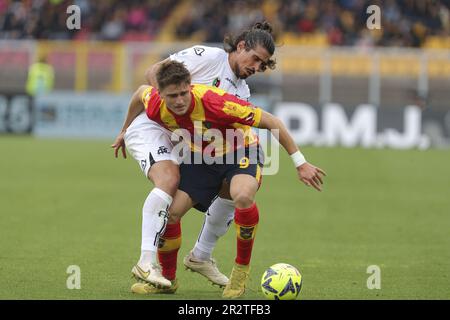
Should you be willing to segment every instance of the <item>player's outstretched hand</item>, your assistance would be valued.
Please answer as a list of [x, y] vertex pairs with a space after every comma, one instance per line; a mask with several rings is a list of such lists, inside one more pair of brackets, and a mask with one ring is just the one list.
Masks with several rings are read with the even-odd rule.
[[298, 167], [297, 168], [299, 179], [308, 186], [313, 186], [316, 190], [321, 191], [321, 186], [323, 182], [321, 175], [326, 177], [326, 173], [321, 169], [310, 164], [306, 162], [302, 165]]
[[118, 153], [120, 149], [122, 150], [122, 154], [123, 158], [126, 158], [125, 142], [124, 138], [125, 132], [121, 132], [116, 138], [114, 142], [111, 146], [113, 149], [114, 147], [114, 154], [116, 158], [118, 157]]

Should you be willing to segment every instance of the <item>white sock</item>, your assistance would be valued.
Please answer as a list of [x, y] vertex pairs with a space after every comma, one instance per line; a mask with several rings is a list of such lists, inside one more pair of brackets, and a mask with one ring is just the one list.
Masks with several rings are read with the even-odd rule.
[[141, 250], [141, 255], [138, 264], [144, 271], [148, 270], [150, 264], [155, 264], [159, 261], [157, 261], [157, 257], [155, 251], [147, 250]]
[[147, 270], [150, 264], [154, 264], [157, 263], [157, 249], [160, 235], [163, 233], [167, 224], [168, 214], [168, 210], [173, 200], [171, 196], [158, 188], [154, 188], [149, 194], [145, 201], [143, 207], [142, 228], [141, 256], [138, 264], [142, 269]]
[[229, 228], [234, 217], [235, 207], [233, 201], [217, 197], [208, 209], [203, 226], [198, 239], [193, 250], [194, 257], [200, 260], [207, 260], [211, 259], [213, 249], [214, 249], [219, 238], [225, 234]]

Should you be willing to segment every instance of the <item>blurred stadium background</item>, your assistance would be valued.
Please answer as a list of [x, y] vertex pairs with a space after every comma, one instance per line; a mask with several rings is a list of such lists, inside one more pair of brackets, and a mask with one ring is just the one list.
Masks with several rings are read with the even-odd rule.
[[[258, 277], [269, 264], [283, 261], [300, 264], [310, 281], [303, 293], [305, 298], [448, 298], [449, 242], [449, 150], [450, 142], [450, 2], [446, 0], [265, 0], [261, 1], [213, 0], [200, 3], [194, 0], [100, 1], [26, 0], [22, 1], [0, 0], [0, 145], [2, 149], [0, 187], [1, 207], [0, 298], [129, 298], [126, 275], [138, 253], [141, 202], [149, 186], [139, 173], [133, 161], [114, 163], [109, 144], [120, 129], [132, 91], [144, 82], [144, 72], [152, 64], [183, 48], [202, 43], [219, 47], [225, 33], [236, 33], [257, 21], [268, 20], [275, 28], [277, 69], [248, 78], [253, 102], [281, 117], [301, 145], [312, 145], [305, 149], [313, 161], [329, 172], [329, 178], [325, 193], [319, 196], [300, 189], [303, 212], [299, 223], [297, 196], [279, 191], [298, 188], [291, 176], [289, 160], [282, 156], [280, 176], [267, 177], [261, 196], [262, 209], [284, 213], [286, 222], [281, 222], [268, 212], [259, 234], [260, 244], [272, 253], [255, 251], [253, 289], [257, 290]], [[55, 72], [54, 89], [47, 94], [28, 95], [25, 88], [30, 65], [45, 56]], [[77, 295], [65, 289], [65, 268], [72, 263], [83, 265], [90, 290]], [[365, 267], [378, 263], [386, 270], [386, 289], [377, 292], [365, 289]], [[182, 256], [195, 240], [202, 219], [199, 214], [186, 217]], [[215, 253], [227, 272], [231, 267], [233, 232], [229, 232]], [[218, 293], [193, 282], [177, 298], [220, 298]], [[369, 30], [366, 24], [370, 14], [365, 11], [370, 4], [381, 7], [381, 29]], [[70, 15], [66, 10], [71, 4], [81, 8], [81, 30], [68, 30], [66, 23]], [[26, 260], [47, 265], [38, 267], [34, 283], [25, 283], [15, 270], [26, 271]], [[180, 270], [180, 277], [187, 282], [197, 278]], [[110, 274], [97, 274], [97, 267], [109, 270]], [[246, 298], [262, 298], [252, 290]], [[410, 149], [402, 152], [385, 148]], [[278, 198], [284, 206], [275, 206]]]
[[[20, 109], [11, 105], [27, 105], [32, 103], [23, 96], [29, 65], [44, 55], [55, 70], [55, 91], [70, 91], [78, 96], [93, 92], [106, 92], [110, 95], [128, 94], [142, 83], [145, 70], [152, 64], [183, 48], [205, 42], [219, 47], [225, 33], [235, 33], [252, 25], [255, 21], [268, 20], [275, 26], [278, 65], [277, 70], [248, 79], [255, 102], [272, 111], [282, 102], [299, 102], [312, 107], [316, 112], [316, 121], [319, 128], [325, 115], [319, 116], [329, 103], [338, 104], [351, 114], [360, 105], [369, 104], [375, 107], [376, 116], [372, 121], [359, 118], [357, 112], [350, 130], [355, 136], [349, 143], [345, 137], [346, 133], [330, 127], [331, 133], [323, 132], [323, 136], [332, 135], [337, 130], [336, 138], [324, 142], [315, 134], [309, 135], [308, 128], [299, 128], [301, 120], [306, 119], [303, 114], [289, 117], [292, 129], [308, 137], [298, 142], [333, 145], [345, 144], [369, 146], [418, 147], [449, 147], [450, 117], [449, 113], [450, 89], [450, 29], [448, 1], [366, 1], [362, 0], [318, 1], [287, 0], [283, 1], [209, 1], [200, 7], [192, 1], [161, 0], [124, 2], [111, 0], [98, 2], [83, 0], [72, 2], [81, 9], [81, 30], [68, 30], [66, 24], [69, 15], [65, 12], [71, 1], [4, 1], [0, 1], [0, 46], [0, 86], [2, 118]], [[357, 128], [359, 122], [369, 121], [381, 133], [385, 128], [396, 129], [399, 133], [410, 126], [417, 129], [403, 135], [390, 131], [391, 140], [383, 143], [383, 138], [373, 133], [369, 142], [364, 140], [365, 130]], [[16, 119], [2, 120], [0, 131], [32, 131], [31, 119]], [[365, 10], [371, 4], [378, 4], [382, 11], [382, 29], [369, 30], [365, 24], [370, 15]], [[51, 109], [40, 107], [36, 116], [38, 130], [45, 125]], [[405, 106], [417, 106], [422, 113], [417, 117], [404, 115]], [[419, 138], [421, 128], [428, 139]], [[117, 118], [108, 121], [121, 121], [118, 111]]]

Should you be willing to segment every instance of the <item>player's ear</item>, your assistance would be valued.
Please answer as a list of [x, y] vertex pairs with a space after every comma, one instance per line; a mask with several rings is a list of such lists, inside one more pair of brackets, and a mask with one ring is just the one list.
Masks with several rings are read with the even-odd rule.
[[245, 40], [241, 40], [237, 45], [237, 52], [239, 53], [243, 51], [244, 49], [245, 51]]

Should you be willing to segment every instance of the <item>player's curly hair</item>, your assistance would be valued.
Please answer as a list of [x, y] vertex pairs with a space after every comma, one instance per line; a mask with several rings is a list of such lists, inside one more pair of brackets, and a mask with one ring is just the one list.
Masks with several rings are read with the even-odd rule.
[[163, 90], [166, 87], [173, 84], [177, 85], [186, 83], [191, 84], [191, 77], [190, 73], [186, 67], [185, 67], [184, 63], [172, 60], [170, 60], [163, 63], [158, 70], [156, 74], [156, 79], [158, 86], [159, 90]]
[[[268, 53], [272, 56], [275, 50], [275, 44], [272, 32], [273, 32], [272, 26], [266, 21], [262, 22], [258, 22], [253, 25], [251, 29], [243, 31], [242, 33], [235, 37], [233, 35], [227, 34], [224, 38], [223, 45], [224, 43], [224, 50], [229, 53], [233, 52], [237, 50], [237, 46], [241, 41], [245, 40], [245, 46], [246, 50], [255, 49], [257, 45], [259, 45], [266, 49]], [[275, 59], [269, 59], [266, 65], [260, 66], [263, 72], [267, 67], [272, 70], [275, 69], [276, 63]]]

